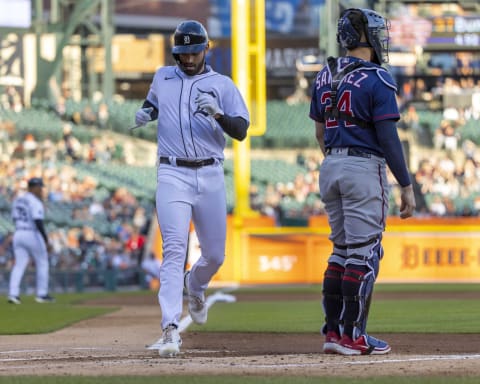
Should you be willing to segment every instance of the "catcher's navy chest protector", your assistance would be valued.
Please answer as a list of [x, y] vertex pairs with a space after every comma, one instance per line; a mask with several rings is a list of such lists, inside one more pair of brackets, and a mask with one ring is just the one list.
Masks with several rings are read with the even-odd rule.
[[343, 70], [339, 72], [337, 59], [333, 57], [328, 57], [327, 61], [330, 71], [332, 79], [331, 86], [331, 108], [325, 111], [325, 117], [330, 119], [333, 118], [336, 120], [344, 120], [363, 128], [370, 128], [371, 123], [365, 121], [356, 117], [339, 110], [337, 103], [337, 93], [338, 87], [343, 78], [356, 69], [365, 65], [365, 63], [361, 61], [354, 62], [346, 66]]

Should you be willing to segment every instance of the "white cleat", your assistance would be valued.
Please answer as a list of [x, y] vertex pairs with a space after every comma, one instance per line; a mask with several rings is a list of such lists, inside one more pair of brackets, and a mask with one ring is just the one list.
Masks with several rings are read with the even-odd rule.
[[175, 357], [180, 351], [180, 347], [182, 343], [181, 337], [180, 337], [177, 326], [173, 324], [169, 324], [164, 330], [163, 328], [163, 333], [161, 343], [159, 347], [159, 355], [163, 357]]
[[21, 304], [21, 302], [20, 297], [16, 296], [8, 296], [8, 303], [14, 304], [18, 304], [17, 305]]
[[189, 285], [189, 279], [190, 271], [186, 271], [184, 278], [184, 284], [185, 290], [187, 294], [188, 305], [188, 309], [193, 322], [199, 325], [205, 324], [207, 320], [208, 312], [207, 306], [204, 299], [195, 295], [190, 294]]
[[46, 296], [37, 296], [35, 297], [35, 301], [38, 303], [54, 303], [56, 301], [55, 298], [54, 298], [49, 295], [44, 295]]

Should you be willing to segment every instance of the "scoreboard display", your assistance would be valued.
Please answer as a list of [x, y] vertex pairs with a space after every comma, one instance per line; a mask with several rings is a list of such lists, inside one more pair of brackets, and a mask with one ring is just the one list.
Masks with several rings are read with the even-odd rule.
[[480, 44], [480, 16], [439, 16], [431, 19], [432, 25], [431, 35], [426, 40], [426, 44], [425, 49], [430, 50], [440, 50], [444, 51], [451, 50], [479, 50]]
[[391, 47], [396, 51], [413, 52], [419, 47], [426, 51], [480, 51], [480, 14], [472, 15], [462, 15], [458, 14], [431, 16], [421, 16], [409, 11], [402, 13], [397, 13], [391, 17], [390, 42]]

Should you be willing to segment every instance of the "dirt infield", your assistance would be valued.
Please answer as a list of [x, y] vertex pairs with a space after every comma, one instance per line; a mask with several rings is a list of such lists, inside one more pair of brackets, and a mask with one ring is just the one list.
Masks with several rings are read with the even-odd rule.
[[[97, 300], [96, 304], [121, 306], [119, 310], [104, 316], [84, 321], [54, 333], [43, 335], [0, 336], [0, 375], [152, 375], [213, 374], [250, 375], [254, 374], [273, 375], [331, 376], [336, 375], [359, 377], [402, 375], [451, 375], [480, 376], [480, 334], [463, 335], [403, 334], [374, 335], [388, 340], [392, 347], [392, 353], [382, 356], [365, 356], [349, 357], [321, 354], [322, 338], [319, 334], [212, 333], [185, 331], [182, 335], [184, 341], [181, 354], [175, 358], [168, 359], [160, 358], [155, 350], [145, 348], [160, 337], [160, 314], [155, 294], [144, 299], [133, 297], [127, 301]], [[465, 295], [455, 294], [456, 298], [480, 299], [480, 297], [470, 294]], [[254, 300], [253, 296], [237, 296], [237, 300]]]

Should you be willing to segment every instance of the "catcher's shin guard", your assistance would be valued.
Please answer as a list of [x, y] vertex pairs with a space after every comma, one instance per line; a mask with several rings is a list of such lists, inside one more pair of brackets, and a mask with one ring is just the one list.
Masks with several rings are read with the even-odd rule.
[[344, 333], [354, 340], [362, 334], [366, 334], [366, 326], [369, 307], [375, 279], [374, 271], [365, 265], [348, 265], [345, 271], [342, 283], [342, 287], [344, 303], [343, 321]]
[[379, 271], [379, 263], [383, 256], [383, 248], [381, 242], [383, 236], [379, 235], [366, 242], [348, 246], [348, 258], [342, 284], [342, 288], [345, 302], [344, 307], [343, 320], [345, 333], [355, 339], [360, 335], [366, 333], [367, 320], [375, 281]]
[[339, 335], [341, 334], [339, 321], [343, 307], [342, 282], [344, 270], [344, 267], [338, 264], [330, 262], [324, 274], [323, 289], [323, 305], [325, 316], [326, 326], [325, 333], [329, 331], [335, 331]]

